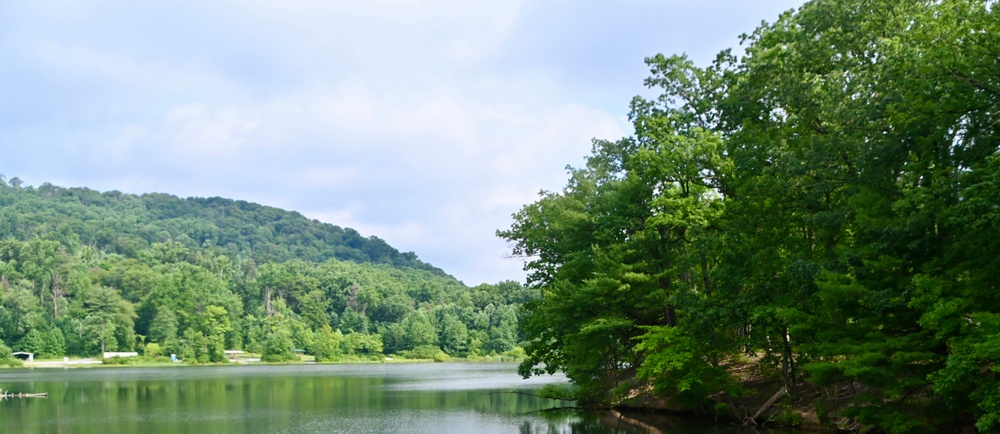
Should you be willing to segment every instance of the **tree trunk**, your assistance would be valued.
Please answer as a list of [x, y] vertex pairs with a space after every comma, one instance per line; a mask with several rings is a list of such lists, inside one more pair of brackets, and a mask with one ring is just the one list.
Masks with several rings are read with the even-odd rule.
[[271, 291], [270, 287], [265, 286], [264, 291], [264, 299], [266, 315], [269, 316], [273, 316], [273, 308], [271, 302]]

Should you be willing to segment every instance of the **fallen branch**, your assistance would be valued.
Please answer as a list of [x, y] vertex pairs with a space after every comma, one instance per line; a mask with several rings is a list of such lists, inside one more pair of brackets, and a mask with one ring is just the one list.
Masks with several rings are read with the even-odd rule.
[[788, 394], [787, 387], [783, 387], [775, 393], [772, 397], [761, 406], [758, 410], [749, 420], [756, 425], [757, 419], [772, 407], [777, 401], [783, 397]]
[[10, 391], [4, 391], [0, 388], [0, 399], [17, 398], [48, 398], [48, 392], [38, 393], [13, 393]]
[[488, 393], [489, 395], [507, 393], [516, 394], [548, 399], [562, 401], [575, 402], [578, 400], [574, 399], [564, 398], [549, 396], [540, 395], [535, 393], [531, 393], [522, 391], [492, 391]]

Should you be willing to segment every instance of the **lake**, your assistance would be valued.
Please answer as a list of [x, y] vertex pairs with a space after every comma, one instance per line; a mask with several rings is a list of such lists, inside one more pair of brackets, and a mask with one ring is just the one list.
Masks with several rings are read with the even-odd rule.
[[525, 381], [516, 374], [516, 365], [507, 363], [441, 363], [437, 364], [289, 365], [188, 366], [144, 368], [16, 369], [0, 371], [0, 389], [27, 393], [48, 392], [49, 398], [16, 398], [0, 401], [0, 425], [9, 433], [140, 433], [145, 434], [178, 433], [487, 433], [739, 432], [729, 427], [713, 427], [700, 421], [659, 419], [658, 429], [626, 423], [610, 414], [571, 410], [571, 403], [532, 396], [529, 392], [547, 383], [565, 381], [564, 376], [534, 377]]

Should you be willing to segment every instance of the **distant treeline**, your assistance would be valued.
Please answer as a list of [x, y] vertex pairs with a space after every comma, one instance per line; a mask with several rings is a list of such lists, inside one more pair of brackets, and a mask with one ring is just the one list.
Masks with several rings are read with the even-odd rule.
[[383, 354], [438, 359], [454, 356], [518, 358], [518, 306], [538, 296], [515, 281], [469, 288], [437, 268], [419, 261], [413, 253], [401, 253], [377, 238], [362, 238], [355, 231], [308, 220], [295, 213], [227, 199], [182, 199], [162, 194], [137, 196], [47, 185], [33, 188], [14, 178], [0, 185], [0, 351], [0, 360], [14, 351], [29, 351], [41, 358], [98, 355], [105, 351], [138, 351], [149, 359], [175, 354], [189, 362], [222, 362], [227, 348], [262, 354], [265, 360], [279, 361], [294, 358], [297, 348], [321, 361], [346, 358], [380, 358]]
[[585, 166], [571, 169], [566, 187], [524, 207], [501, 236], [514, 243], [514, 253], [528, 257], [529, 282], [543, 298], [526, 306], [523, 323], [528, 357], [521, 373], [564, 370], [590, 401], [620, 403], [647, 392], [703, 413], [750, 419], [759, 412], [739, 400], [763, 385], [790, 392], [773, 396], [768, 419], [820, 423], [893, 432], [925, 432], [974, 425], [983, 433], [1000, 428], [1000, 5], [994, 0], [813, 0], [742, 37], [743, 55], [724, 50], [710, 66], [700, 68], [683, 56], [647, 58], [652, 75], [645, 83], [663, 93], [655, 99], [634, 98], [629, 116], [636, 134], [618, 141], [596, 141]]

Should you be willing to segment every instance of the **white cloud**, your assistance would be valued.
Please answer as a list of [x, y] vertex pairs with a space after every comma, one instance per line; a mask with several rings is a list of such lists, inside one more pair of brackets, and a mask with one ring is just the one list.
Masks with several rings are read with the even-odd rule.
[[82, 80], [89, 79], [112, 83], [119, 88], [127, 88], [144, 93], [149, 92], [161, 92], [165, 90], [209, 89], [214, 93], [230, 93], [235, 91], [235, 84], [217, 72], [203, 66], [152, 59], [138, 58], [129, 54], [83, 45], [78, 42], [54, 41], [42, 37], [24, 41], [24, 50], [30, 52], [36, 61], [46, 64], [48, 68], [73, 80]]
[[338, 168], [312, 167], [304, 170], [298, 179], [298, 183], [312, 187], [331, 190], [348, 188], [356, 181], [360, 174], [359, 170], [355, 168], [348, 168], [342, 167]]
[[148, 128], [138, 125], [126, 125], [119, 130], [118, 136], [100, 146], [102, 154], [111, 159], [121, 162], [128, 156], [128, 153], [134, 149], [137, 142], [144, 140], [147, 136], [146, 132]]
[[372, 223], [370, 219], [357, 216], [364, 208], [360, 203], [353, 203], [344, 208], [302, 212], [305, 217], [340, 226], [353, 228], [365, 237], [375, 236], [387, 241], [401, 251], [412, 251], [404, 246], [421, 246], [433, 241], [434, 234], [420, 222], [412, 221], [405, 221], [386, 224]]
[[[226, 196], [296, 210], [307, 216], [377, 236], [471, 283], [523, 278], [520, 261], [503, 259], [508, 246], [493, 233], [510, 225], [510, 215], [537, 198], [538, 190], [559, 190], [566, 181], [565, 165], [581, 165], [593, 138], [616, 139], [630, 132], [623, 114], [646, 73], [640, 58], [658, 51], [690, 51], [696, 59], [709, 58], [725, 45], [703, 48], [706, 33], [723, 33], [732, 46], [736, 36], [788, 6], [756, 0], [719, 12], [721, 2], [551, 2], [435, 0], [380, 0], [359, 2], [246, 0], [117, 3], [95, 0], [56, 6], [24, 2], [9, 5], [12, 26], [0, 30], [0, 45], [9, 55], [0, 71], [15, 78], [0, 86], [18, 120], [0, 128], [5, 142], [30, 145], [34, 155], [16, 155], [20, 165], [3, 169], [12, 177], [32, 168], [36, 180], [134, 192], [161, 191], [183, 196]], [[746, 10], [770, 10], [747, 18]]]
[[165, 128], [168, 133], [171, 147], [181, 159], [204, 157], [231, 157], [238, 153], [241, 147], [259, 145], [251, 136], [258, 128], [261, 122], [261, 116], [253, 111], [229, 106], [214, 109], [204, 104], [186, 104], [169, 109], [165, 115]]

